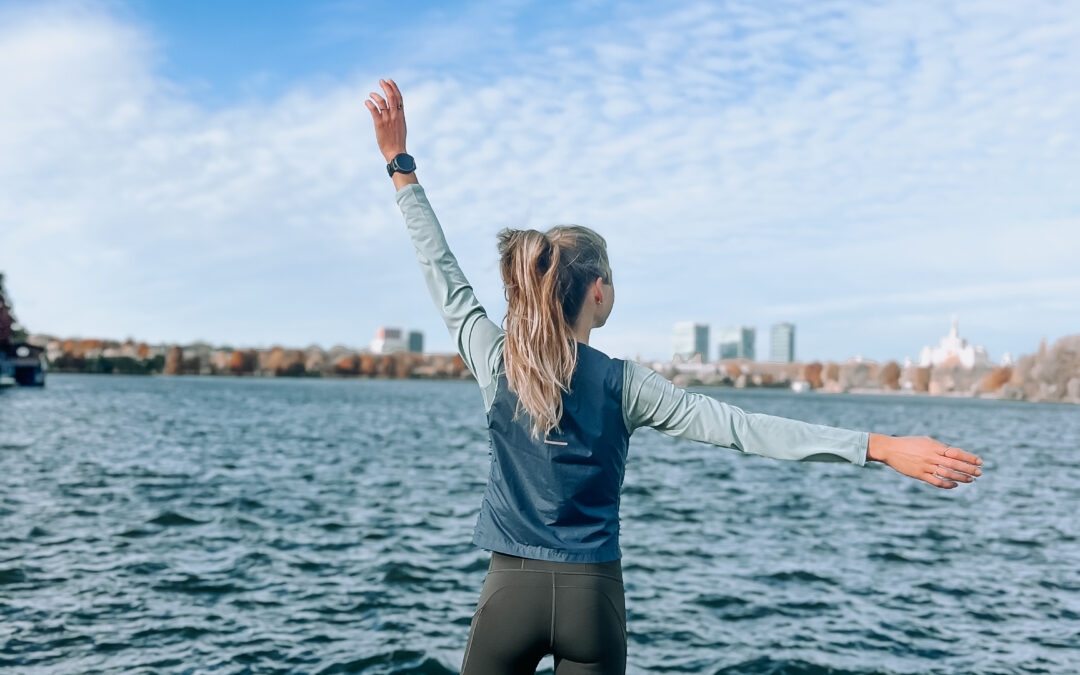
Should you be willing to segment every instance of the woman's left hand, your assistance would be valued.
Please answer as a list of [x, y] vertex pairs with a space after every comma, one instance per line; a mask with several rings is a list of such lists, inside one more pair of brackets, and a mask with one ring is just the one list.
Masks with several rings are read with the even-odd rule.
[[959, 482], [969, 483], [982, 474], [982, 459], [975, 454], [947, 445], [929, 437], [894, 437], [871, 433], [866, 459], [884, 463], [902, 474], [921, 480], [937, 487], [947, 489], [956, 487]]
[[374, 92], [369, 93], [372, 100], [365, 100], [365, 104], [371, 113], [374, 121], [376, 137], [379, 148], [388, 163], [398, 154], [405, 153], [406, 127], [402, 97], [396, 83], [392, 80], [380, 80], [380, 85], [385, 94], [385, 98]]

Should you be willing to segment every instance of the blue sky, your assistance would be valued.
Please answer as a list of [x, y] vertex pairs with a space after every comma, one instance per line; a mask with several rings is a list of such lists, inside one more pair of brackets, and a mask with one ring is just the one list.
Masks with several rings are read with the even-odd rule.
[[798, 358], [912, 358], [947, 331], [950, 314], [960, 315], [961, 333], [997, 357], [1034, 351], [1040, 340], [1080, 332], [1080, 29], [1080, 12], [1066, 2], [838, 2], [813, 3], [448, 3], [118, 2], [0, 3], [0, 261], [19, 319], [33, 331], [62, 335], [259, 346], [366, 345], [380, 324], [424, 330], [429, 350], [453, 349], [419, 275], [363, 102], [380, 77], [395, 77], [409, 109], [409, 149], [453, 249], [490, 315], [500, 321], [505, 311], [493, 235], [503, 226], [590, 225], [607, 238], [616, 281], [616, 310], [590, 342], [614, 356], [667, 357], [674, 321], [756, 325], [762, 354], [770, 323], [796, 323]]

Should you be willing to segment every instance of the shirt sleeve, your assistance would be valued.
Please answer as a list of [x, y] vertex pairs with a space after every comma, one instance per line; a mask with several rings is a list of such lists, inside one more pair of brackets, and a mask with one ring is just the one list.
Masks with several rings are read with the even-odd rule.
[[494, 394], [495, 374], [501, 355], [506, 333], [501, 327], [489, 319], [448, 245], [441, 227], [422, 187], [418, 184], [407, 184], [396, 192], [396, 201], [403, 214], [428, 289], [466, 366], [475, 377], [485, 396], [485, 407], [489, 408]]
[[845, 461], [861, 466], [865, 465], [870, 433], [808, 423], [783, 417], [748, 412], [705, 395], [679, 388], [646, 366], [627, 360], [624, 367], [623, 409], [625, 422], [630, 433], [642, 426], [651, 427], [671, 436], [704, 442], [777, 459], [803, 461]]

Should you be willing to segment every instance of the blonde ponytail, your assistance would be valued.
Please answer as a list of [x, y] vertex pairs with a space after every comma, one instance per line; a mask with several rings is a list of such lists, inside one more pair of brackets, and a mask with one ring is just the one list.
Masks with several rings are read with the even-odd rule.
[[591, 229], [574, 225], [553, 227], [545, 233], [533, 229], [521, 230], [506, 228], [498, 233], [498, 248], [501, 259], [500, 268], [508, 303], [504, 352], [504, 363], [509, 387], [518, 397], [515, 420], [523, 408], [532, 417], [531, 436], [536, 439], [558, 429], [563, 411], [562, 392], [570, 392], [570, 382], [576, 365], [578, 346], [572, 327], [581, 310], [588, 285], [599, 276], [611, 284], [611, 273], [606, 252], [606, 241]]

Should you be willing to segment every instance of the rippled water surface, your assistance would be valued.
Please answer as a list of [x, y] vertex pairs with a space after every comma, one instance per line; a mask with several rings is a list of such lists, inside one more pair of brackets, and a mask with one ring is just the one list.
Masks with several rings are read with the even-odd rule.
[[[473, 382], [283, 380], [52, 375], [46, 388], [0, 390], [0, 668], [19, 673], [158, 672], [457, 673], [488, 556], [468, 543], [488, 470], [488, 445], [480, 393]], [[980, 454], [986, 462], [982, 479], [947, 492], [906, 478], [881, 465], [780, 462], [638, 429], [632, 438], [622, 508], [630, 673], [1080, 673], [1080, 407], [981, 401], [700, 390], [748, 410], [891, 434], [926, 434]]]

